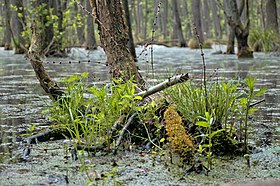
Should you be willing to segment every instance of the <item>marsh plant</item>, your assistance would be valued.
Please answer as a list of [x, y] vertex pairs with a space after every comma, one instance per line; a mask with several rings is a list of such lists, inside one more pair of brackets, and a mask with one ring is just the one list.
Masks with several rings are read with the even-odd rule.
[[72, 137], [76, 139], [78, 144], [83, 143], [87, 145], [94, 145], [109, 141], [108, 137], [108, 133], [113, 126], [114, 123], [123, 115], [126, 120], [128, 116], [135, 112], [140, 108], [138, 104], [141, 97], [134, 96], [135, 87], [136, 85], [130, 81], [123, 84], [116, 80], [111, 84], [105, 85], [101, 87], [93, 86], [88, 86], [87, 79], [88, 73], [82, 73], [84, 74], [71, 76], [70, 78], [64, 79], [62, 81], [67, 89], [65, 95], [51, 106], [49, 110], [50, 119], [66, 127], [69, 131]]
[[[176, 105], [179, 112], [183, 117], [185, 122], [185, 128], [193, 134], [196, 138], [196, 142], [198, 147], [198, 151], [204, 152], [208, 157], [209, 167], [211, 164], [211, 157], [214, 152], [222, 151], [213, 147], [222, 147], [225, 139], [229, 139], [229, 143], [233, 143], [232, 145], [239, 143], [243, 144], [244, 153], [247, 153], [248, 149], [248, 131], [251, 126], [248, 117], [253, 114], [256, 109], [252, 106], [254, 101], [265, 93], [265, 87], [256, 91], [255, 84], [255, 78], [247, 77], [244, 82], [231, 80], [225, 81], [207, 81], [207, 95], [205, 95], [205, 87], [192, 81], [174, 86], [166, 90], [169, 102]], [[227, 151], [225, 146], [223, 150]]]
[[277, 41], [279, 37], [279, 36], [275, 31], [271, 30], [263, 30], [265, 31], [257, 30], [251, 30], [250, 32], [249, 39], [248, 37], [250, 46], [255, 50], [253, 51], [262, 52], [270, 52], [275, 48], [275, 44], [278, 42], [279, 44], [279, 41]]

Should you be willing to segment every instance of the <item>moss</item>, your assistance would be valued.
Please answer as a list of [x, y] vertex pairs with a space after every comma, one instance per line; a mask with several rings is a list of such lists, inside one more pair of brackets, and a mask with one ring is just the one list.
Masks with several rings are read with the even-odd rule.
[[168, 137], [169, 143], [170, 141], [172, 151], [176, 153], [185, 159], [189, 159], [192, 157], [194, 149], [195, 149], [192, 140], [191, 136], [187, 134], [183, 125], [182, 119], [181, 117], [177, 112], [174, 106], [170, 106], [165, 112], [164, 115], [165, 125]]

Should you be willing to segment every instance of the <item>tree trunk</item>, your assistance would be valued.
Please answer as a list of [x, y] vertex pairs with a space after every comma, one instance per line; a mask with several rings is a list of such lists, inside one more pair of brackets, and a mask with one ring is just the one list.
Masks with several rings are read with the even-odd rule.
[[144, 42], [147, 38], [147, 34], [148, 24], [149, 18], [148, 20], [149, 16], [149, 11], [148, 0], [145, 0], [145, 12], [144, 23], [143, 32], [143, 36]]
[[214, 25], [214, 34], [216, 37], [217, 38], [222, 39], [222, 30], [220, 20], [221, 22], [220, 17], [220, 13], [218, 9], [217, 10], [216, 0], [212, 0], [211, 2], [212, 12], [212, 18]]
[[208, 0], [203, 0], [202, 16], [202, 29], [204, 34], [205, 32], [205, 38], [203, 39], [208, 39], [206, 38], [211, 37], [211, 32], [210, 32], [212, 24], [209, 24], [214, 21], [212, 20], [211, 22], [210, 12], [209, 7]]
[[12, 40], [11, 35], [11, 27], [10, 23], [11, 17], [10, 4], [10, 0], [6, 0], [4, 1], [5, 5], [5, 29], [3, 41], [4, 50], [10, 50], [14, 49], [12, 47], [11, 38]]
[[[97, 49], [97, 46], [95, 37], [93, 17], [91, 15], [87, 15], [87, 20], [86, 18], [87, 25], [86, 30], [87, 28], [86, 42], [85, 46], [86, 50], [92, 50]], [[85, 7], [89, 13], [90, 12], [91, 12], [90, 0], [84, 0], [86, 1], [86, 5]]]
[[266, 3], [266, 28], [274, 31], [278, 33], [279, 32], [278, 29], [277, 11], [277, 9], [276, 0], [267, 0]]
[[228, 23], [232, 30], [234, 30], [235, 35], [237, 39], [238, 47], [238, 52], [237, 54], [238, 58], [251, 58], [253, 57], [253, 53], [251, 49], [249, 48], [248, 44], [249, 28], [250, 22], [249, 15], [249, 11], [248, 0], [245, 0], [244, 11], [246, 18], [246, 25], [244, 26], [241, 21], [240, 18], [240, 14], [242, 14], [238, 11], [237, 4], [236, 0], [226, 0], [227, 6], [228, 7], [227, 18]]
[[235, 45], [234, 47], [235, 43], [235, 32], [234, 30], [230, 28], [230, 32], [228, 36], [227, 48], [226, 53], [227, 54], [235, 54], [235, 48], [234, 50]]
[[135, 48], [132, 32], [130, 17], [129, 11], [128, 0], [122, 0], [124, 11], [125, 16], [126, 24], [128, 28], [128, 37], [129, 35], [128, 48], [129, 48], [131, 53], [133, 56], [135, 61], [137, 61], [137, 58]]
[[201, 17], [200, 10], [201, 4], [201, 0], [191, 0], [191, 6], [193, 17], [193, 22], [196, 28], [198, 34], [200, 38], [200, 42], [204, 43], [204, 38], [202, 28]]
[[174, 21], [174, 34], [176, 34], [179, 41], [180, 48], [181, 47], [186, 47], [186, 42], [183, 35], [181, 23], [178, 7], [178, 3], [177, 0], [172, 0], [173, 13]]
[[163, 39], [166, 40], [168, 35], [168, 0], [165, 0], [163, 3], [163, 13], [161, 17], [162, 19], [162, 27]]
[[266, 28], [265, 23], [265, 15], [264, 8], [264, 4], [263, 0], [261, 0], [260, 5], [260, 24], [261, 30], [264, 30], [265, 26]]
[[145, 83], [142, 77], [138, 71], [138, 68], [134, 62], [134, 58], [131, 53], [127, 46], [127, 43], [129, 39], [127, 32], [127, 27], [125, 23], [122, 7], [120, 0], [91, 0], [93, 5], [96, 10], [98, 27], [100, 38], [101, 47], [103, 48], [106, 54], [107, 58], [107, 63], [110, 67], [110, 72], [112, 73], [113, 77], [118, 79], [121, 78], [125, 81], [126, 80], [133, 78], [137, 84], [141, 88], [145, 88]]
[[14, 6], [18, 8], [17, 9], [14, 13], [12, 17], [12, 28], [13, 38], [15, 46], [15, 54], [21, 54], [25, 53], [25, 42], [22, 36], [22, 33], [24, 29], [25, 24], [25, 16], [23, 4], [22, 0], [14, 0], [13, 3]]
[[[77, 2], [74, 3], [74, 4], [74, 10], [76, 15], [75, 19], [76, 29], [79, 45], [80, 46], [84, 46], [85, 42], [85, 23], [84, 18], [85, 14], [83, 9], [82, 11]], [[84, 7], [84, 0], [80, 2]]]
[[188, 6], [187, 2], [188, 4], [187, 0], [183, 0], [183, 6], [185, 14], [186, 15], [184, 15], [187, 20], [186, 23], [186, 27], [185, 31], [186, 35], [185, 35], [187, 40], [191, 38], [192, 36], [191, 27], [190, 20], [189, 22], [190, 15]]
[[31, 27], [32, 29], [32, 36], [31, 43], [27, 56], [30, 61], [35, 73], [37, 78], [39, 81], [41, 86], [49, 96], [52, 99], [56, 101], [63, 93], [59, 87], [58, 87], [57, 83], [51, 80], [43, 65], [43, 63], [40, 58], [41, 48], [42, 39], [43, 37], [39, 35], [43, 32], [39, 32], [37, 28], [36, 22], [33, 22]]

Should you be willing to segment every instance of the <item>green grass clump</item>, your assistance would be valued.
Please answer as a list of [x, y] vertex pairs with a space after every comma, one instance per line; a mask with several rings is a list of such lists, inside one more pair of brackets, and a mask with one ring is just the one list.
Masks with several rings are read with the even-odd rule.
[[279, 37], [276, 32], [275, 32], [271, 30], [263, 30], [265, 31], [257, 30], [251, 30], [250, 32], [249, 39], [248, 37], [249, 44], [253, 49], [256, 52], [267, 52], [274, 51], [272, 50], [276, 47], [275, 44], [276, 44]]
[[[256, 109], [251, 106], [252, 102], [265, 93], [266, 88], [256, 90], [255, 85], [255, 78], [248, 77], [244, 82], [237, 82], [232, 80], [223, 82], [220, 81], [212, 82], [207, 81], [206, 92], [205, 87], [191, 81], [174, 86], [166, 90], [169, 102], [177, 106], [178, 111], [181, 113], [185, 122], [185, 127], [196, 132], [192, 134], [200, 138], [199, 143], [204, 143], [208, 144], [208, 148], [212, 147], [212, 142], [210, 140], [209, 136], [215, 136], [211, 133], [215, 131], [214, 135], [218, 134], [216, 131], [222, 132], [232, 139], [231, 142], [241, 142], [244, 146], [244, 151], [248, 151], [248, 131], [251, 126], [249, 122], [248, 117], [253, 114]], [[219, 151], [222, 149], [213, 149], [213, 151]], [[219, 140], [214, 140], [218, 143], [219, 143]], [[210, 115], [212, 117], [206, 117]], [[209, 155], [212, 152], [208, 152]]]

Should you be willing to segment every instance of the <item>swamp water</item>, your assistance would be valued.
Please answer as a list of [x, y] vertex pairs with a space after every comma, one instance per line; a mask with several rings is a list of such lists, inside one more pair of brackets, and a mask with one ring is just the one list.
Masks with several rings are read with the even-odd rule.
[[[225, 157], [214, 160], [214, 169], [210, 171], [209, 176], [199, 175], [192, 175], [186, 176], [176, 167], [170, 166], [166, 167], [158, 155], [144, 154], [129, 152], [121, 152], [116, 156], [97, 154], [97, 156], [87, 161], [93, 168], [88, 172], [93, 178], [100, 179], [97, 183], [107, 185], [121, 184], [126, 185], [217, 185], [232, 181], [242, 181], [260, 179], [280, 179], [280, 149], [279, 145], [280, 117], [280, 58], [269, 54], [255, 53], [255, 58], [247, 60], [238, 60], [235, 55], [210, 55], [215, 49], [206, 49], [205, 54], [208, 77], [216, 73], [220, 77], [246, 78], [247, 74], [257, 78], [257, 88], [264, 87], [269, 88], [265, 95], [265, 102], [258, 105], [259, 110], [251, 120], [254, 127], [251, 143], [262, 149], [262, 151], [251, 155], [252, 168], [247, 168], [245, 160], [241, 157], [231, 158]], [[61, 141], [41, 143], [32, 147], [31, 158], [26, 162], [18, 161], [23, 149], [20, 134], [25, 133], [31, 125], [36, 125], [36, 130], [43, 129], [50, 124], [41, 113], [50, 101], [43, 91], [30, 64], [20, 55], [13, 55], [13, 51], [5, 51], [0, 47], [0, 185], [86, 185], [86, 175], [79, 171], [81, 165], [79, 161], [73, 162], [69, 154], [65, 149]], [[90, 81], [94, 84], [105, 84], [109, 78], [108, 72], [104, 64], [105, 56], [101, 49], [90, 52], [80, 49], [72, 49], [68, 59], [49, 59], [45, 66], [53, 80], [57, 81], [63, 77], [84, 72], [90, 72]], [[175, 73], [188, 73], [191, 78], [200, 80], [202, 71], [200, 51], [183, 48], [168, 48], [161, 46], [154, 46], [154, 67], [157, 78], [164, 79]], [[144, 53], [139, 58], [138, 64], [145, 77], [153, 84], [151, 66], [145, 62], [151, 59]], [[141, 52], [142, 48], [138, 46], [137, 53]]]

